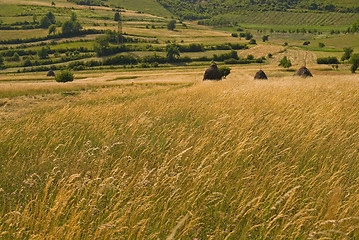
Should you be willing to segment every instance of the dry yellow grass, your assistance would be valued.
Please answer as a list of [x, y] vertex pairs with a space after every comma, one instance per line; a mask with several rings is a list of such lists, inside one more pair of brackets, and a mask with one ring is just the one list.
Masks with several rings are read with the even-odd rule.
[[[287, 77], [273, 78], [269, 81], [253, 81], [251, 75], [253, 70], [236, 69], [224, 82], [200, 82], [200, 73], [194, 73], [197, 79], [188, 83], [138, 83], [85, 90], [74, 96], [50, 94], [10, 98], [5, 106], [21, 113], [15, 117], [5, 117], [0, 123], [0, 239], [210, 239], [355, 239], [359, 237], [359, 166], [358, 162], [359, 80], [358, 75], [332, 76], [319, 76], [309, 79]], [[24, 102], [38, 100], [34, 107], [24, 109], [21, 104], [11, 104], [21, 98]]]

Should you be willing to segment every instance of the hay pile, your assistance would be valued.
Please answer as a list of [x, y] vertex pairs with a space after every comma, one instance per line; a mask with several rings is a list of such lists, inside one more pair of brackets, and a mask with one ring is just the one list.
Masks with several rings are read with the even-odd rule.
[[209, 68], [205, 71], [203, 80], [220, 80], [222, 79], [222, 75], [219, 70], [216, 63], [212, 63]]
[[299, 76], [304, 78], [309, 77], [313, 77], [313, 76], [309, 70], [304, 66], [300, 68], [294, 75], [295, 76]]
[[49, 77], [52, 76], [50, 77], [54, 76], [55, 76], [55, 75], [54, 71], [50, 70], [49, 72], [48, 70], [47, 76]]
[[255, 74], [254, 79], [264, 80], [268, 79], [265, 73], [263, 73], [265, 72], [261, 70], [259, 71]]

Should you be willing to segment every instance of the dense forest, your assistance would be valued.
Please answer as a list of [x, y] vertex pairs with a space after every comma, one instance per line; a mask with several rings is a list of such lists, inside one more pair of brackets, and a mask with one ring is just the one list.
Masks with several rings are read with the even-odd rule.
[[172, 13], [184, 19], [193, 19], [191, 20], [209, 18], [217, 15], [229, 13], [233, 13], [244, 10], [255, 11], [306, 11], [329, 12], [359, 12], [359, 2], [348, 6], [341, 5], [339, 0], [337, 2], [310, 0], [156, 0]]

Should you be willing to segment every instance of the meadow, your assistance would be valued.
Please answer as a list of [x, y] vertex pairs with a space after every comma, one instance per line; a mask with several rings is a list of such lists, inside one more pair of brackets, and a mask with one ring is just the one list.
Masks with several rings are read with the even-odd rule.
[[[359, 15], [350, 13], [286, 12], [240, 12], [235, 16], [226, 16], [237, 22], [234, 26], [213, 27], [200, 25], [195, 21], [178, 21], [174, 31], [167, 30], [167, 24], [173, 15], [154, 0], [107, 0], [108, 6], [85, 6], [62, 0], [54, 0], [55, 6], [45, 0], [0, 0], [0, 40], [20, 40], [3, 42], [0, 49], [4, 62], [0, 74], [0, 239], [186, 239], [190, 240], [245, 239], [359, 239], [359, 104], [359, 74], [350, 74], [348, 61], [340, 63], [337, 69], [330, 65], [317, 65], [317, 57], [342, 57], [344, 47], [352, 47], [357, 54], [359, 34], [342, 33]], [[55, 34], [61, 32], [61, 25], [74, 11], [83, 29], [94, 32], [75, 36], [48, 36], [48, 31], [35, 24], [49, 11], [53, 12], [57, 22]], [[117, 7], [125, 7], [122, 13], [124, 36], [130, 40], [122, 46], [110, 41], [108, 46], [118, 50], [103, 56], [96, 55], [96, 38], [105, 36], [105, 30], [117, 30], [118, 25], [113, 18]], [[241, 60], [255, 58], [243, 65], [217, 60], [218, 65], [231, 67], [230, 75], [221, 81], [202, 81], [204, 71], [215, 56], [234, 52]], [[166, 47], [175, 44], [184, 49], [194, 43], [204, 49], [180, 52], [181, 58], [188, 57], [191, 61], [168, 61]], [[74, 82], [60, 83], [45, 74], [50, 70], [70, 69], [75, 75]], [[294, 71], [304, 64], [312, 71], [314, 79], [293, 78]], [[135, 57], [136, 63], [103, 64], [106, 60], [120, 56]], [[253, 80], [253, 76], [261, 68], [269, 77], [268, 81]], [[284, 56], [294, 64], [289, 70], [277, 66]], [[234, 34], [252, 33], [256, 43]], [[146, 56], [157, 56], [161, 62], [144, 62]], [[344, 6], [355, 6], [355, 0], [341, 1]], [[262, 42], [263, 35], [269, 35], [269, 41]], [[310, 46], [303, 46], [303, 41], [311, 41]], [[262, 63], [255, 61], [264, 56]], [[46, 56], [40, 57], [43, 49]]]
[[[354, 239], [359, 237], [358, 200], [358, 117], [359, 84], [357, 75], [337, 76], [316, 71], [313, 79], [286, 77], [274, 77], [276, 69], [266, 68], [271, 81], [252, 81], [255, 68], [236, 68], [223, 82], [201, 82], [202, 72], [191, 71], [185, 76], [152, 72], [142, 75], [140, 79], [132, 79], [98, 83], [90, 88], [90, 78], [64, 84], [40, 83], [44, 89], [48, 85], [59, 92], [35, 92], [1, 99], [0, 184], [1, 207], [0, 212], [0, 235], [2, 239], [31, 239], [38, 238], [61, 239], [321, 239]], [[31, 83], [18, 83], [24, 90]], [[13, 83], [13, 91], [20, 88]], [[2, 86], [0, 91], [10, 91]]]

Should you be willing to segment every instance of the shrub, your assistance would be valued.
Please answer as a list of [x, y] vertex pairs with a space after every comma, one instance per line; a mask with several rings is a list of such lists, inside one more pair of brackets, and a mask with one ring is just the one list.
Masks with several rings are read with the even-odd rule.
[[155, 53], [154, 54], [145, 56], [142, 58], [142, 62], [149, 63], [162, 63], [162, 64], [167, 62], [167, 58], [163, 56], [160, 56]]
[[280, 60], [279, 66], [281, 66], [285, 68], [288, 68], [292, 66], [292, 64], [290, 60], [285, 56], [284, 56], [281, 61]]
[[171, 20], [167, 25], [167, 29], [170, 30], [174, 30], [176, 26], [176, 20]]
[[237, 59], [237, 60], [239, 59], [238, 55], [236, 51], [232, 50], [231, 52], [218, 55], [214, 54], [213, 56], [213, 60], [216, 61], [223, 61], [229, 59]]
[[61, 73], [56, 74], [55, 78], [56, 82], [72, 82], [74, 80], [74, 76], [72, 72], [68, 70], [64, 70], [60, 72]]
[[248, 55], [247, 56], [248, 61], [249, 60], [253, 60], [254, 58], [254, 56], [250, 54]]
[[229, 67], [223, 66], [218, 68], [220, 69], [219, 70], [221, 74], [222, 78], [226, 78], [230, 73], [231, 69]]
[[128, 55], [117, 55], [119, 56], [115, 56], [107, 58], [103, 60], [103, 65], [127, 65], [132, 64], [136, 65], [137, 63], [137, 59], [135, 57]]
[[320, 42], [318, 45], [320, 48], [324, 48], [325, 46], [325, 44]]
[[238, 33], [232, 33], [231, 36], [237, 38], [238, 37]]
[[353, 54], [350, 59], [350, 62], [352, 65], [350, 69], [352, 73], [355, 73], [359, 66], [359, 54]]
[[318, 58], [317, 61], [318, 64], [339, 64], [339, 60], [335, 57], [325, 57], [323, 58]]
[[24, 67], [32, 66], [33, 64], [30, 59], [26, 59], [23, 64], [23, 68]]
[[178, 47], [181, 53], [182, 52], [202, 52], [204, 51], [204, 47], [203, 44], [199, 44], [193, 43], [192, 44], [186, 45], [178, 45]]
[[224, 60], [224, 63], [227, 64], [238, 64], [239, 62], [239, 60], [232, 58]]
[[256, 45], [257, 44], [255, 39], [251, 39], [249, 42], [249, 44]]
[[354, 49], [351, 47], [346, 47], [342, 50], [344, 50], [344, 53], [341, 59], [341, 61], [344, 61], [350, 59], [352, 52], [353, 54]]

